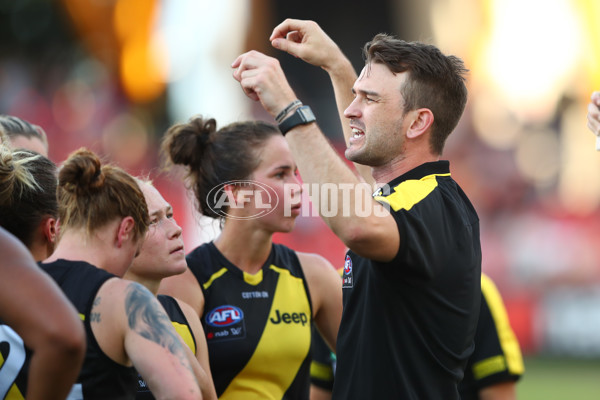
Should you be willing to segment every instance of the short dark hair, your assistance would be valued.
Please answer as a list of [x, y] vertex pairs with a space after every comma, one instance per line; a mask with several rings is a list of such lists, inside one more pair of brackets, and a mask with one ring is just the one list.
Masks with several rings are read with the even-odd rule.
[[193, 188], [199, 210], [202, 215], [217, 218], [223, 217], [214, 211], [215, 205], [210, 203], [215, 197], [208, 196], [209, 192], [220, 185], [230, 181], [243, 180], [251, 176], [260, 163], [260, 150], [268, 138], [282, 134], [278, 128], [271, 124], [261, 121], [248, 121], [232, 123], [217, 130], [215, 118], [206, 119], [199, 116], [191, 118], [187, 123], [176, 124], [169, 128], [163, 139], [162, 150], [167, 165], [182, 165], [187, 167], [187, 178], [189, 186]]
[[438, 154], [442, 153], [446, 139], [458, 124], [464, 110], [467, 99], [467, 90], [465, 84], [465, 76], [468, 71], [461, 59], [455, 56], [446, 56], [435, 46], [417, 42], [407, 42], [386, 34], [377, 34], [370, 42], [366, 43], [363, 49], [363, 56], [367, 66], [372, 63], [381, 63], [388, 67], [391, 72], [396, 73], [408, 72], [408, 77], [401, 90], [405, 102], [404, 113], [420, 108], [429, 108], [435, 117], [431, 132], [430, 144], [432, 151]]

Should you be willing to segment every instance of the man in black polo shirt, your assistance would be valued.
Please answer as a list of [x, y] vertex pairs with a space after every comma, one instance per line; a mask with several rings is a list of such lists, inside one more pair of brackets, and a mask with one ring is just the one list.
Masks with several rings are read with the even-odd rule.
[[[408, 43], [386, 35], [377, 35], [364, 48], [366, 64], [358, 79], [350, 63], [331, 39], [313, 22], [288, 19], [275, 28], [270, 38], [274, 46], [326, 70], [331, 77], [339, 110], [350, 122], [343, 125], [347, 141], [346, 158], [369, 169], [377, 191], [368, 190], [338, 156], [319, 129], [310, 108], [298, 102], [276, 60], [254, 51], [243, 54], [233, 62], [234, 76], [249, 97], [260, 102], [276, 119], [289, 144], [305, 183], [328, 188], [328, 196], [317, 195], [327, 203], [316, 206], [324, 220], [349, 249], [344, 264], [344, 310], [337, 343], [337, 366], [333, 394], [333, 399], [458, 399], [457, 383], [462, 379], [465, 364], [472, 350], [480, 302], [481, 255], [478, 217], [472, 205], [450, 174], [449, 163], [440, 159], [446, 138], [456, 126], [463, 112], [467, 96], [463, 75], [466, 71], [460, 58], [444, 56], [437, 48], [419, 43]], [[362, 176], [369, 176], [361, 166]]]

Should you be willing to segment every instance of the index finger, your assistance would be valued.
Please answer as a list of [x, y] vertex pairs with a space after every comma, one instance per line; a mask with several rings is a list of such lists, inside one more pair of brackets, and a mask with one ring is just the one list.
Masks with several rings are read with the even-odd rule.
[[300, 29], [302, 21], [301, 20], [293, 19], [288, 18], [281, 23], [275, 27], [269, 39], [271, 41], [277, 38], [285, 38], [289, 32], [296, 31]]

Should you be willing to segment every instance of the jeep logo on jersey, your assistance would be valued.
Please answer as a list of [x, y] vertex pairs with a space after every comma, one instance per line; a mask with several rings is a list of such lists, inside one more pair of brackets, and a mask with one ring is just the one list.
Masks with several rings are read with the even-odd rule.
[[243, 314], [242, 310], [237, 307], [229, 305], [224, 305], [218, 307], [214, 309], [206, 316], [205, 320], [208, 325], [215, 327], [224, 327], [235, 324], [243, 320]]
[[294, 323], [295, 324], [301, 324], [304, 326], [308, 321], [307, 315], [303, 312], [297, 313], [287, 313], [285, 312], [281, 314], [279, 310], [275, 310], [275, 317], [270, 318], [270, 321], [274, 324], [278, 324], [282, 322], [286, 324]]
[[346, 255], [344, 266], [344, 275], [349, 275], [352, 271], [352, 261], [349, 255]]

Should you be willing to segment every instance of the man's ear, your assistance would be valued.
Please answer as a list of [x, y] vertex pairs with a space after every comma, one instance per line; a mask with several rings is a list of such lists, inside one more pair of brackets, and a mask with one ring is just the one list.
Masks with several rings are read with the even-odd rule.
[[434, 121], [433, 113], [428, 108], [422, 108], [409, 112], [408, 116], [411, 122], [406, 134], [409, 139], [414, 139], [420, 136], [429, 130], [432, 125]]
[[128, 217], [123, 218], [120, 223], [117, 230], [116, 237], [116, 243], [119, 248], [123, 245], [123, 243], [133, 238], [133, 232], [135, 225], [135, 220], [130, 216], [126, 216]]

